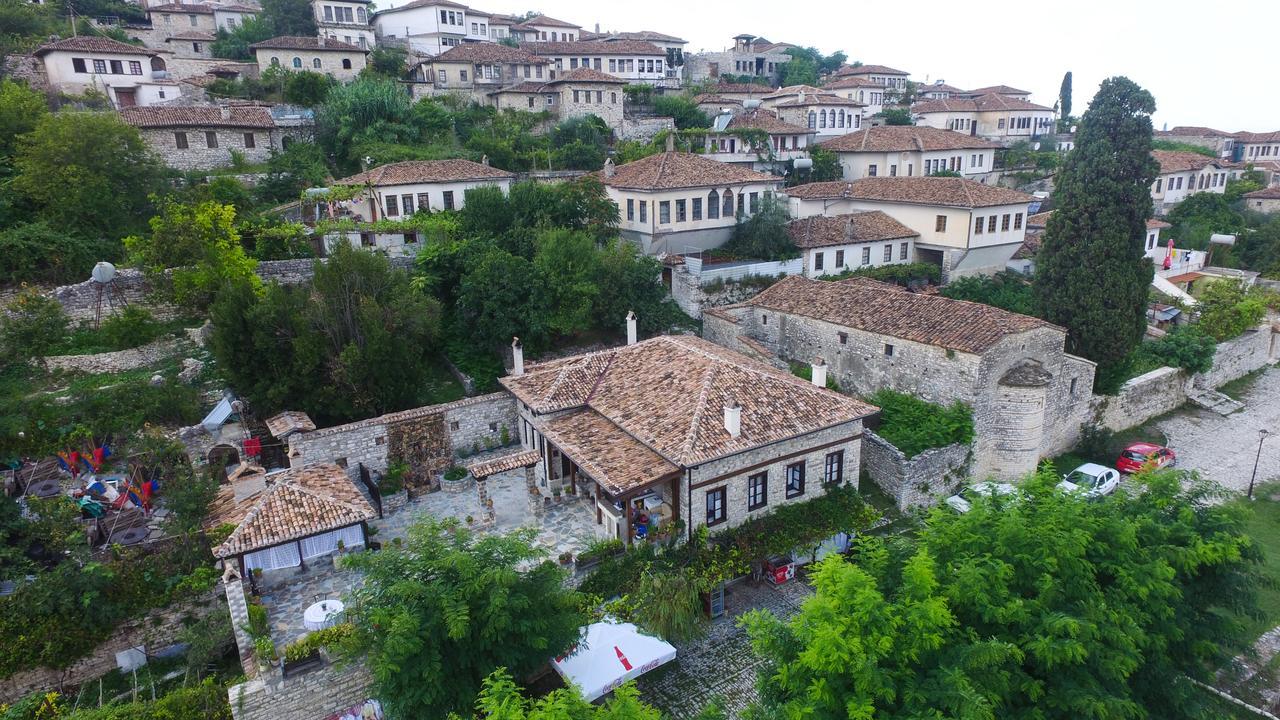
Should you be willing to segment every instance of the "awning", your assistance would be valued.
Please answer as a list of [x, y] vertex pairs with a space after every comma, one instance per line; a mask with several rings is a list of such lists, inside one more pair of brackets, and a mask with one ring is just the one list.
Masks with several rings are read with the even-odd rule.
[[675, 658], [676, 648], [658, 637], [642, 634], [633, 623], [601, 622], [587, 626], [585, 640], [564, 656], [554, 659], [552, 665], [566, 681], [576, 685], [586, 700], [593, 701], [621, 685]]

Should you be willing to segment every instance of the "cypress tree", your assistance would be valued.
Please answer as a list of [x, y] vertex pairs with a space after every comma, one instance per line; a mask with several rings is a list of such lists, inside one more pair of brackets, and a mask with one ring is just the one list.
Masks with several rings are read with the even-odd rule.
[[1074, 146], [1057, 177], [1054, 211], [1048, 222], [1038, 257], [1034, 288], [1044, 318], [1068, 329], [1067, 350], [1099, 363], [1099, 375], [1119, 365], [1141, 340], [1146, 327], [1145, 309], [1154, 265], [1144, 257], [1145, 224], [1153, 209], [1149, 191], [1159, 168], [1152, 156], [1152, 114], [1156, 104], [1151, 94], [1124, 76], [1106, 79], [1080, 122]]
[[1067, 71], [1064, 75], [1060, 88], [1060, 99], [1059, 101], [1060, 117], [1064, 122], [1070, 117], [1072, 108], [1072, 71]]

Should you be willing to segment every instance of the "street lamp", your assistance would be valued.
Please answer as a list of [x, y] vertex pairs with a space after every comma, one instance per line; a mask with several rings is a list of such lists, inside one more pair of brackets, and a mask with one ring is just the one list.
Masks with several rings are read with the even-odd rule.
[[1255, 463], [1248, 490], [1248, 499], [1252, 500], [1255, 481], [1262, 447], [1264, 441], [1268, 436], [1270, 432], [1266, 429], [1259, 429], [1259, 440], [1257, 454], [1255, 458]]

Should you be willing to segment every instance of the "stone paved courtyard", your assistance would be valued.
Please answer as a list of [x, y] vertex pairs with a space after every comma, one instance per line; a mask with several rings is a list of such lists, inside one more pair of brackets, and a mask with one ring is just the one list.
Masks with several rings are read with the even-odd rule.
[[726, 589], [726, 615], [710, 623], [705, 635], [691, 642], [677, 644], [676, 660], [641, 677], [637, 682], [643, 699], [657, 707], [673, 720], [685, 720], [695, 717], [707, 702], [716, 697], [723, 700], [731, 718], [738, 718], [738, 713], [758, 698], [755, 683], [759, 661], [752, 652], [746, 631], [737, 624], [737, 617], [750, 610], [760, 608], [768, 610], [781, 618], [789, 618], [797, 612], [804, 600], [812, 594], [812, 588], [801, 580], [803, 575], [779, 588], [765, 583], [755, 585], [743, 582]]

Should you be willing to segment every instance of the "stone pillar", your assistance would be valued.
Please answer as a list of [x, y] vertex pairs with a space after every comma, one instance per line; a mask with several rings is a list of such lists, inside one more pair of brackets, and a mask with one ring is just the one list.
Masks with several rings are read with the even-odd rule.
[[489, 494], [487, 488], [487, 478], [476, 478], [477, 495], [480, 505], [480, 522], [487, 527], [491, 527], [495, 521], [495, 513], [490, 504]]
[[237, 577], [227, 577], [224, 583], [224, 588], [234, 634], [242, 667], [247, 677], [252, 678], [256, 676], [258, 671], [257, 664], [254, 658], [254, 650], [253, 641], [246, 629], [249, 623], [247, 603], [241, 580]]
[[543, 512], [543, 507], [542, 496], [538, 491], [535, 476], [534, 465], [524, 467], [526, 484], [528, 493], [531, 513], [535, 516], [541, 516]]

